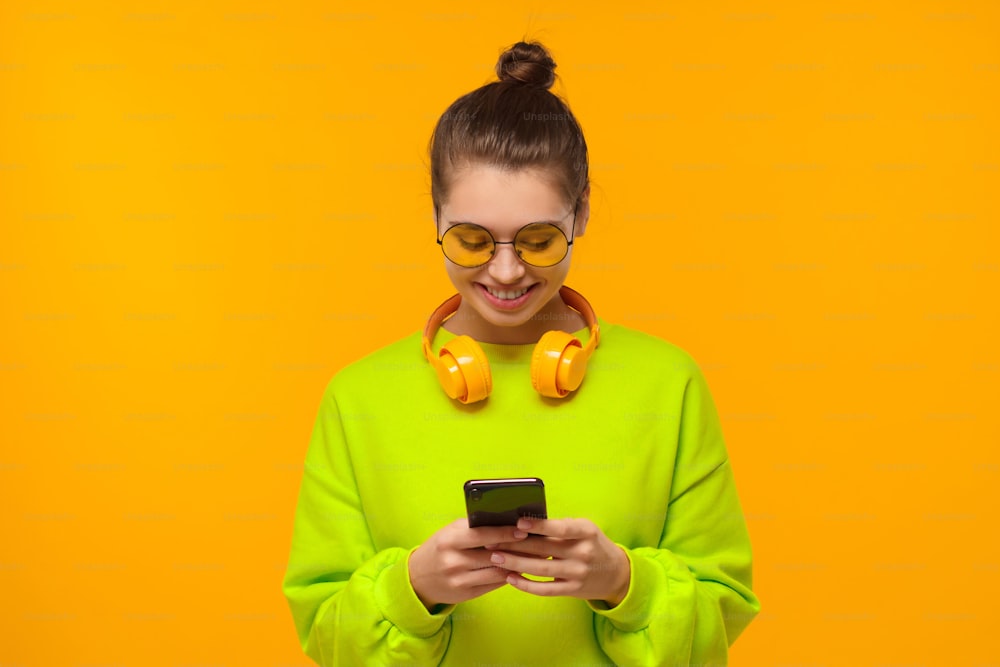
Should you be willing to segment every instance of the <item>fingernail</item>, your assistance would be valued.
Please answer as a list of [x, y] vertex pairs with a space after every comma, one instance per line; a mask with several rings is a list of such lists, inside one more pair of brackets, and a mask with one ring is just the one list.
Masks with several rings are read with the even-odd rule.
[[524, 518], [520, 518], [517, 523], [517, 527], [523, 530], [527, 530], [531, 528], [532, 524], [530, 520]]
[[502, 564], [504, 561], [504, 557], [499, 553], [493, 553], [491, 556], [491, 562], [498, 564]]
[[519, 530], [515, 530], [513, 534], [515, 538], [523, 538], [527, 536], [527, 533], [523, 531]]

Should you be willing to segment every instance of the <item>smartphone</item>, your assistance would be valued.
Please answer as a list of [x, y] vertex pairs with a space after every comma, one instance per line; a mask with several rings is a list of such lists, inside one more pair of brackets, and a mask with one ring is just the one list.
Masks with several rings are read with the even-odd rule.
[[505, 478], [496, 479], [469, 480], [464, 485], [469, 527], [508, 525], [515, 525], [520, 517], [539, 518], [547, 518], [543, 481], [538, 478]]

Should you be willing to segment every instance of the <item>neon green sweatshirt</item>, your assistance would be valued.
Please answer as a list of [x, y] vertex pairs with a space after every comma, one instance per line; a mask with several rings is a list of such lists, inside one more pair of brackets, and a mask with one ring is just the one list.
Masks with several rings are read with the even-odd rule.
[[[493, 372], [493, 392], [485, 402], [465, 406], [448, 398], [421, 352], [421, 333], [415, 333], [341, 369], [326, 386], [304, 462], [288, 565], [282, 585], [303, 651], [320, 665], [540, 665], [726, 665], [728, 649], [761, 609], [751, 586], [751, 546], [714, 402], [700, 368], [686, 351], [659, 338], [601, 320], [601, 339], [579, 390], [564, 399], [541, 398], [531, 387], [529, 368], [533, 345], [483, 344]], [[629, 592], [617, 607], [576, 598], [535, 596], [508, 586], [429, 614], [409, 584], [408, 554], [441, 527], [465, 515], [463, 483], [470, 478], [538, 476], [545, 482], [549, 518], [588, 517], [627, 552], [631, 568]], [[433, 343], [436, 351], [454, 335], [440, 328]]]

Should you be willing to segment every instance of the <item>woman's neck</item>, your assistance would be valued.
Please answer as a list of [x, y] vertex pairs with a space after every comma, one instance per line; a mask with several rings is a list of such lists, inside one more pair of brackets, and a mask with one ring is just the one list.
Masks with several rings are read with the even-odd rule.
[[454, 314], [442, 324], [442, 328], [456, 335], [467, 335], [478, 342], [492, 344], [532, 344], [537, 342], [546, 331], [557, 330], [573, 333], [587, 327], [586, 323], [582, 315], [565, 304], [557, 294], [550, 302], [537, 313], [520, 325], [508, 327], [494, 324], [482, 318], [475, 309], [463, 302]]

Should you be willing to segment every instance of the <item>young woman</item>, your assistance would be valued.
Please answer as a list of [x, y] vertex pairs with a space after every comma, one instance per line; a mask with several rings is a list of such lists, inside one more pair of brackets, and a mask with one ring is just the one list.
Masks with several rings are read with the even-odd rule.
[[[751, 586], [751, 546], [713, 399], [700, 369], [688, 353], [667, 341], [597, 318], [584, 298], [565, 286], [573, 244], [585, 231], [590, 215], [587, 148], [580, 127], [564, 102], [549, 91], [556, 66], [543, 45], [519, 42], [499, 56], [498, 80], [457, 99], [438, 120], [430, 145], [432, 197], [445, 268], [458, 293], [433, 314], [425, 328], [340, 370], [325, 389], [305, 461], [284, 588], [303, 650], [320, 665], [725, 665], [729, 647], [761, 609]], [[468, 479], [539, 476], [544, 482], [549, 519], [523, 519], [515, 526], [469, 527], [462, 485]]]

